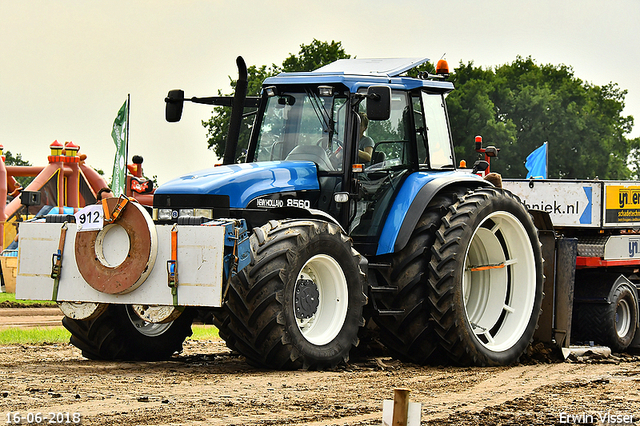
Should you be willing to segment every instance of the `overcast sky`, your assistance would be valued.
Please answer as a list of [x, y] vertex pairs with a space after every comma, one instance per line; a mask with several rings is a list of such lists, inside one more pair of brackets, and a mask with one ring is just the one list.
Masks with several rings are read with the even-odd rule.
[[130, 137], [129, 153], [143, 155], [145, 176], [157, 175], [160, 183], [184, 173], [213, 166], [217, 157], [206, 146], [206, 133], [200, 122], [211, 115], [211, 108], [187, 103], [181, 123], [167, 123], [164, 119], [164, 98], [169, 89], [182, 88], [187, 96], [208, 96], [230, 91], [228, 75], [236, 78], [235, 57], [242, 54], [248, 65], [277, 64], [315, 38], [322, 41], [341, 41], [347, 53], [363, 58], [384, 57], [430, 57], [437, 61], [445, 53], [451, 67], [472, 61], [477, 65], [492, 66], [513, 62], [517, 55], [530, 56], [540, 64], [565, 64], [573, 67], [576, 77], [600, 86], [612, 82], [627, 90], [625, 114], [637, 118], [631, 137], [640, 136], [640, 0], [576, 0], [416, 1], [342, 0], [306, 1], [142, 0], [95, 1], [91, 0], [0, 0], [0, 145], [36, 165], [45, 165], [51, 141], [74, 141], [88, 157], [86, 162], [111, 174], [115, 149], [110, 134], [113, 121], [127, 94], [131, 94]]

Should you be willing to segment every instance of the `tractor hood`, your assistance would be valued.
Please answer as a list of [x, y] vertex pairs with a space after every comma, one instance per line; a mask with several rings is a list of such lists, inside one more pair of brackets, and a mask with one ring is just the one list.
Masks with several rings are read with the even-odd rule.
[[316, 166], [313, 162], [301, 161], [278, 161], [270, 162], [246, 163], [220, 166], [185, 175], [159, 186], [156, 191], [155, 195], [173, 194], [196, 195], [225, 195], [229, 197], [229, 207], [234, 208], [245, 208], [252, 199], [268, 194], [295, 191], [319, 190], [319, 185]]

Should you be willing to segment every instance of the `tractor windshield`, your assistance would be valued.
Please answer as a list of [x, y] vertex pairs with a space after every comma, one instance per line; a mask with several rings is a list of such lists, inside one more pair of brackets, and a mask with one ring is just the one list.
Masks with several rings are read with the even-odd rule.
[[308, 89], [302, 92], [284, 92], [268, 98], [266, 109], [260, 127], [254, 161], [304, 160], [316, 163], [320, 171], [340, 171], [342, 166], [339, 160], [344, 138], [347, 98], [339, 96], [331, 97], [321, 97], [312, 89]]

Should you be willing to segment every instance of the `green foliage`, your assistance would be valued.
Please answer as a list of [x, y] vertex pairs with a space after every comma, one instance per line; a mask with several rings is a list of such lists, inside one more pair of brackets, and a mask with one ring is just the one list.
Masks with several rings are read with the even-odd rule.
[[[229, 128], [231, 113], [231, 108], [225, 107], [215, 107], [212, 116], [209, 120], [203, 120], [202, 124], [207, 130], [208, 148], [213, 149], [218, 158], [223, 158], [226, 146], [226, 139]], [[269, 67], [265, 65], [258, 67], [254, 65], [247, 67], [248, 79], [247, 96], [259, 96], [262, 84], [267, 77], [276, 75], [280, 72], [280, 68], [274, 64]], [[254, 117], [255, 116], [251, 115], [242, 119], [242, 125], [239, 137], [238, 150], [241, 152], [247, 148]], [[235, 89], [237, 81], [229, 77], [231, 87]], [[224, 94], [219, 89], [218, 96], [233, 96], [233, 93], [228, 94]], [[245, 108], [244, 113], [254, 112], [256, 108]]]
[[[248, 67], [248, 83], [247, 96], [259, 96], [263, 81], [268, 77], [276, 75], [282, 72], [292, 72], [311, 71], [339, 59], [349, 58], [340, 42], [324, 42], [314, 39], [309, 45], [302, 44], [297, 55], [290, 53], [281, 66], [274, 64], [270, 66], [263, 65], [258, 67], [254, 65]], [[226, 138], [229, 128], [231, 109], [223, 107], [215, 107], [211, 119], [201, 121], [207, 131], [208, 147], [213, 150], [220, 159], [224, 156], [226, 145]], [[254, 116], [253, 115], [243, 118], [237, 149], [242, 153], [247, 148]], [[229, 76], [231, 88], [235, 89], [236, 81]], [[219, 89], [218, 96], [233, 96], [233, 94], [224, 94]], [[245, 108], [245, 114], [256, 110]]]
[[308, 45], [301, 44], [298, 55], [291, 54], [284, 60], [281, 68], [283, 72], [297, 72], [312, 71], [340, 59], [347, 59], [351, 57], [345, 51], [340, 42], [331, 41], [330, 43], [320, 41], [315, 39]]
[[40, 300], [17, 300], [15, 297], [15, 293], [0, 293], [0, 306], [11, 307], [15, 306], [16, 304], [23, 305], [49, 305], [53, 307], [57, 306], [56, 302], [49, 300], [42, 301]]
[[498, 159], [492, 160], [492, 170], [511, 178], [525, 178], [527, 171], [523, 162], [531, 152], [547, 141], [549, 150], [549, 178], [580, 178], [629, 179], [633, 173], [627, 166], [628, 155], [635, 154], [636, 164], [640, 165], [640, 154], [636, 152], [640, 144], [638, 139], [630, 140], [625, 137], [631, 130], [634, 117], [622, 115], [626, 92], [613, 83], [600, 87], [583, 81], [575, 77], [571, 68], [565, 65], [538, 65], [530, 58], [517, 57], [514, 62], [491, 69], [474, 67], [472, 62], [460, 65], [451, 77], [456, 89], [447, 100], [457, 159], [466, 159], [469, 167], [479, 155], [474, 150], [474, 135], [483, 135], [484, 146], [493, 145], [501, 149]]
[[[474, 149], [474, 135], [483, 135], [484, 146], [493, 145], [501, 149], [499, 158], [492, 160], [492, 169], [510, 178], [524, 178], [527, 173], [524, 163], [527, 155], [547, 141], [549, 149], [549, 178], [584, 178], [619, 179], [640, 178], [640, 138], [626, 139], [633, 126], [633, 117], [622, 115], [626, 93], [613, 82], [600, 87], [576, 78], [571, 67], [564, 65], [539, 65], [531, 58], [518, 57], [512, 63], [490, 68], [477, 67], [471, 62], [459, 65], [449, 77], [457, 89], [448, 97], [447, 101], [457, 160], [465, 159], [470, 167], [478, 156]], [[248, 66], [248, 96], [258, 96], [264, 79], [282, 72], [311, 71], [338, 59], [350, 57], [339, 42], [324, 42], [314, 39], [309, 45], [301, 44], [299, 54], [291, 54], [279, 65]], [[230, 108], [216, 107], [210, 119], [202, 122], [207, 131], [208, 145], [221, 158], [224, 154], [230, 116]], [[254, 117], [249, 116], [243, 120], [238, 149], [246, 150]], [[433, 63], [428, 63], [408, 72], [413, 77], [419, 72], [435, 73]], [[392, 133], [393, 129], [377, 128], [374, 122], [368, 132]], [[235, 88], [236, 81], [230, 78], [230, 87]]]
[[30, 166], [31, 164], [27, 161], [23, 160], [22, 157], [21, 153], [17, 153], [15, 156], [10, 152], [12, 151], [6, 151], [4, 154], [6, 158], [5, 163], [5, 164], [9, 165], [26, 166]]
[[[6, 151], [4, 154], [6, 158], [5, 163], [6, 165], [25, 166], [32, 166], [29, 162], [22, 159], [21, 153], [18, 153], [14, 156], [10, 151]], [[26, 187], [35, 177], [24, 176], [20, 176], [15, 178], [22, 187]]]

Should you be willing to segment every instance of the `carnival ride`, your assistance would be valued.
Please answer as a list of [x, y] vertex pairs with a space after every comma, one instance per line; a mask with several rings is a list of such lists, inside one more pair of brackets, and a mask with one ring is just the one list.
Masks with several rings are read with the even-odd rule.
[[[95, 203], [104, 195], [110, 195], [111, 191], [103, 176], [85, 162], [88, 156], [79, 153], [80, 147], [72, 142], [61, 143], [55, 140], [50, 146], [47, 166], [27, 166], [5, 165], [4, 147], [0, 145], [0, 220], [0, 247], [3, 273], [7, 286], [7, 292], [15, 287], [15, 259], [18, 250], [11, 250], [16, 243], [19, 223], [39, 215], [50, 214], [72, 214], [84, 207]], [[127, 165], [127, 174], [125, 195], [134, 198], [142, 205], [151, 206], [153, 198], [153, 181], [142, 178], [142, 156], [133, 156], [133, 164]], [[23, 189], [16, 177], [33, 177], [32, 181]]]

